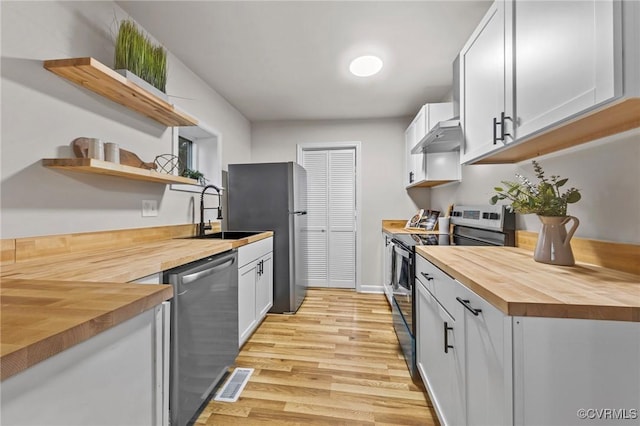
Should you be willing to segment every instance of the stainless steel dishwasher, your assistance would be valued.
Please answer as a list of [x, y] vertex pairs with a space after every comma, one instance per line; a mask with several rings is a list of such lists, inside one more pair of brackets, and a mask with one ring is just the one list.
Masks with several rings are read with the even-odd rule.
[[229, 251], [181, 266], [164, 272], [164, 282], [172, 285], [174, 292], [171, 309], [171, 346], [169, 406], [171, 426], [186, 426], [200, 411], [202, 407], [234, 361], [238, 353], [238, 283], [237, 250]]

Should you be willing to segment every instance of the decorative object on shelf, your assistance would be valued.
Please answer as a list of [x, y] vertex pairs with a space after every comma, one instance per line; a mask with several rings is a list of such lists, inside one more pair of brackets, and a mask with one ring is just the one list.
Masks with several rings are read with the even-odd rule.
[[[148, 170], [155, 170], [158, 166], [152, 162], [143, 162], [135, 153], [119, 148], [119, 163], [123, 165], [140, 168]], [[79, 158], [91, 158], [89, 155], [89, 147], [93, 138], [80, 137], [73, 140], [71, 143], [74, 154]]]
[[181, 176], [197, 180], [199, 181], [201, 185], [205, 186], [207, 180], [201, 172], [187, 168], [185, 168], [181, 175]]
[[95, 138], [90, 138], [88, 141], [87, 157], [99, 160], [104, 160], [104, 145], [102, 140]]
[[[127, 70], [162, 92], [166, 91], [167, 69], [167, 56], [166, 51], [162, 46], [153, 44], [150, 39], [141, 32], [133, 21], [127, 20], [121, 21], [116, 41], [114, 66], [116, 70], [121, 69]], [[132, 79], [129, 75], [125, 75], [128, 79]]]
[[[490, 200], [491, 204], [495, 204], [500, 200], [507, 199], [511, 201], [510, 209], [516, 213], [525, 214], [536, 213], [542, 223], [533, 259], [542, 263], [570, 266], [575, 264], [570, 241], [579, 224], [579, 219], [567, 215], [567, 205], [578, 202], [581, 198], [580, 191], [573, 186], [561, 194], [561, 189], [569, 180], [555, 175], [547, 179], [541, 166], [533, 159], [533, 164], [536, 177], [540, 180], [539, 184], [534, 184], [522, 175], [516, 174], [519, 182], [501, 181], [508, 188], [495, 187], [496, 194]], [[573, 226], [567, 231], [564, 225], [573, 220]]]
[[170, 174], [174, 174], [179, 175], [178, 171], [182, 168], [181, 166], [181, 162], [178, 156], [171, 154], [162, 154], [155, 157], [154, 163], [157, 165], [158, 171]]
[[118, 144], [113, 142], [107, 142], [104, 144], [105, 156], [105, 160], [111, 162], [116, 163], [120, 163], [120, 149]]

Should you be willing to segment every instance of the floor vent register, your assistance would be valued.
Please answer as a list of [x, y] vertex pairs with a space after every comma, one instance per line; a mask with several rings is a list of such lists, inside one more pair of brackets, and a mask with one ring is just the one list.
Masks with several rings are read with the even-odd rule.
[[251, 376], [254, 370], [253, 368], [236, 368], [216, 395], [214, 401], [232, 402], [236, 402]]

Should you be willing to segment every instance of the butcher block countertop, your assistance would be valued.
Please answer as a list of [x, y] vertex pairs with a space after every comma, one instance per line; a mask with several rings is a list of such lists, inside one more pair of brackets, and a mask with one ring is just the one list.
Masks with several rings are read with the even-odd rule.
[[99, 333], [138, 315], [172, 297], [173, 293], [171, 286], [112, 283], [93, 283], [47, 280], [21, 280], [3, 279], [0, 290], [2, 335], [0, 348], [1, 364], [0, 373], [3, 380], [27, 368]]
[[169, 239], [106, 249], [59, 255], [2, 266], [0, 293], [1, 305], [0, 338], [0, 379], [4, 379], [124, 321], [133, 317], [173, 297], [172, 287], [167, 285], [125, 284], [131, 281], [257, 241], [272, 236], [274, 232], [265, 232], [248, 238], [233, 240], [207, 239]]
[[439, 234], [439, 231], [435, 230], [431, 231], [428, 231], [424, 229], [416, 228], [405, 228], [406, 221], [402, 220], [382, 220], [382, 229], [384, 233], [391, 234]]
[[430, 246], [416, 246], [416, 252], [498, 308], [507, 315], [625, 321], [640, 322], [640, 276], [579, 262], [574, 266], [557, 266], [535, 262], [531, 251], [512, 247]]

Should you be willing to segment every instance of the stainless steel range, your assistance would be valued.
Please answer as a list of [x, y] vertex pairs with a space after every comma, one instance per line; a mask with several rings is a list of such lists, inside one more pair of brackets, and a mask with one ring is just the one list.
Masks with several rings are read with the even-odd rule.
[[454, 226], [451, 234], [394, 234], [392, 240], [393, 247], [392, 272], [392, 311], [395, 331], [403, 351], [411, 376], [418, 382], [420, 381], [415, 362], [415, 328], [414, 297], [415, 293], [414, 284], [415, 246], [426, 245], [500, 246], [515, 246], [515, 214], [507, 211], [505, 206], [489, 205], [466, 206], [462, 205], [454, 208], [451, 217], [451, 222]]

